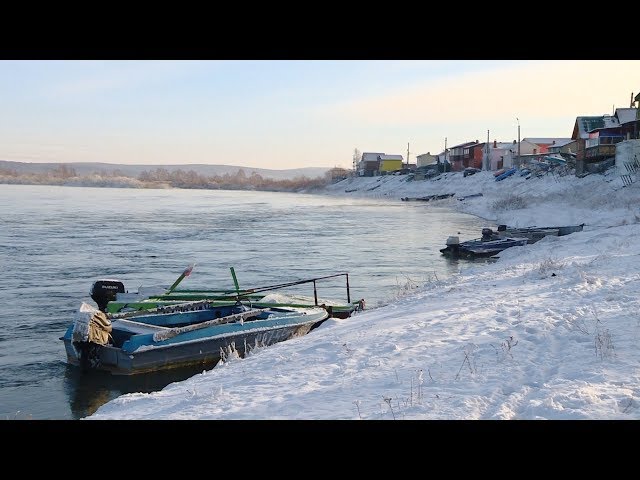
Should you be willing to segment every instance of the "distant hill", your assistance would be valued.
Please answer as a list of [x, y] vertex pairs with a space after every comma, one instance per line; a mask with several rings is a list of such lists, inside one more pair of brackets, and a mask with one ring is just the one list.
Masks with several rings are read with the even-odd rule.
[[266, 179], [281, 180], [292, 179], [303, 176], [310, 178], [322, 177], [331, 168], [327, 167], [310, 167], [294, 169], [277, 170], [225, 165], [192, 164], [172, 165], [137, 165], [115, 164], [95, 162], [66, 163], [62, 162], [54, 163], [40, 163], [5, 161], [0, 159], [0, 168], [14, 170], [21, 174], [32, 173], [45, 173], [55, 169], [61, 165], [65, 165], [74, 169], [79, 176], [84, 176], [96, 173], [110, 173], [119, 170], [124, 176], [137, 177], [142, 171], [150, 171], [162, 168], [170, 172], [178, 170], [189, 171], [194, 171], [200, 175], [209, 176], [223, 175], [227, 173], [233, 175], [242, 169], [248, 177], [254, 172]]

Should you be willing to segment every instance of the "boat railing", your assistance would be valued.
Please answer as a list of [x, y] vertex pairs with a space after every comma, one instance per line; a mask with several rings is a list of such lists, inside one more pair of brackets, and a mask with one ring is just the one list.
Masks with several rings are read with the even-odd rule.
[[314, 297], [315, 305], [319, 305], [318, 300], [317, 285], [317, 281], [341, 276], [345, 276], [346, 280], [347, 303], [351, 303], [349, 280], [349, 275], [345, 271], [344, 273], [340, 273], [307, 279], [272, 285], [239, 291], [239, 292], [232, 291], [226, 292], [231, 295], [235, 294], [239, 295], [257, 293], [280, 289], [293, 286], [309, 283], [313, 283]]
[[[351, 300], [349, 278], [349, 274], [345, 272], [335, 274], [288, 282], [247, 289], [224, 290], [220, 290], [209, 296], [210, 299], [219, 298], [217, 299], [234, 298], [239, 299], [253, 294], [271, 291], [309, 283], [313, 283], [314, 301], [315, 305], [319, 306], [318, 293], [318, 282], [322, 280], [344, 276], [346, 283], [347, 304], [351, 304]], [[182, 295], [214, 293], [208, 290], [174, 290], [172, 293], [155, 296], [152, 298], [163, 299], [175, 298]]]

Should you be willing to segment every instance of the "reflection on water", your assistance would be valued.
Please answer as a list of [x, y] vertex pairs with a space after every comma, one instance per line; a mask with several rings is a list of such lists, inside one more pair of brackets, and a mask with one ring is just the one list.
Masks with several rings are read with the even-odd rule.
[[101, 406], [109, 401], [127, 393], [149, 393], [161, 390], [166, 386], [172, 383], [182, 381], [213, 367], [192, 366], [128, 376], [122, 375], [113, 375], [107, 372], [93, 371], [84, 374], [78, 366], [66, 365], [66, 370], [64, 376], [64, 390], [69, 399], [69, 403], [73, 419], [80, 419], [92, 415]]
[[487, 257], [470, 257], [472, 258], [444, 256], [443, 254], [443, 258], [448, 266], [451, 267], [451, 271], [455, 273], [459, 271], [461, 266], [464, 266], [470, 264], [475, 264], [492, 263], [496, 262], [499, 258]]

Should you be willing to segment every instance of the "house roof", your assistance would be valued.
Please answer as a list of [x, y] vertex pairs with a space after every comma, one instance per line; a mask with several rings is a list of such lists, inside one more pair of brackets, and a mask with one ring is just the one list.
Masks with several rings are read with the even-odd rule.
[[392, 154], [392, 155], [381, 154], [379, 157], [380, 160], [398, 160], [403, 161], [403, 159], [402, 155], [396, 155]]
[[546, 138], [533, 138], [527, 137], [529, 138], [522, 139], [532, 143], [539, 145], [557, 145], [560, 143], [565, 144], [573, 140], [565, 137], [559, 138], [552, 137]]
[[548, 145], [551, 147], [561, 147], [574, 142], [576, 141], [572, 139], [566, 139], [562, 141], [556, 141], [556, 143], [552, 145]]
[[467, 142], [457, 145], [450, 147], [449, 146], [449, 150], [457, 148], [462, 148], [470, 146], [477, 144], [477, 142], [473, 141], [471, 142]]
[[[613, 115], [587, 116], [576, 117], [576, 122], [574, 126], [574, 131], [572, 137], [581, 138], [588, 138], [590, 132], [604, 128], [612, 128], [620, 126], [622, 124], [636, 120], [636, 116], [638, 109], [634, 108], [618, 108]], [[578, 130], [576, 133], [576, 126]]]
[[[496, 142], [495, 144], [495, 148], [500, 149], [510, 149], [514, 148], [517, 149], [517, 144], [518, 143], [514, 144], [511, 142]], [[494, 148], [494, 144], [492, 142], [489, 147]]]
[[618, 119], [620, 124], [622, 124], [636, 120], [637, 108], [616, 108], [615, 115]]
[[372, 152], [363, 152], [362, 155], [360, 162], [377, 162], [380, 155], [384, 155], [384, 153]]
[[574, 133], [572, 137], [581, 138], [588, 138], [588, 132], [592, 131], [599, 128], [603, 128], [610, 125], [610, 120], [608, 125], [605, 119], [609, 119], [612, 117], [608, 116], [601, 115], [599, 116], [580, 116], [576, 117], [576, 121], [574, 127]]

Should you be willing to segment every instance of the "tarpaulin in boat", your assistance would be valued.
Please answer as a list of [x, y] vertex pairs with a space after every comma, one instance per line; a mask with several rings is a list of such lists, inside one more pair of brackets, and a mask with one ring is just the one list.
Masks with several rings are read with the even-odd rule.
[[111, 322], [104, 312], [98, 310], [83, 302], [79, 310], [76, 315], [72, 337], [72, 342], [92, 342], [103, 346], [109, 342], [109, 335], [112, 330]]

